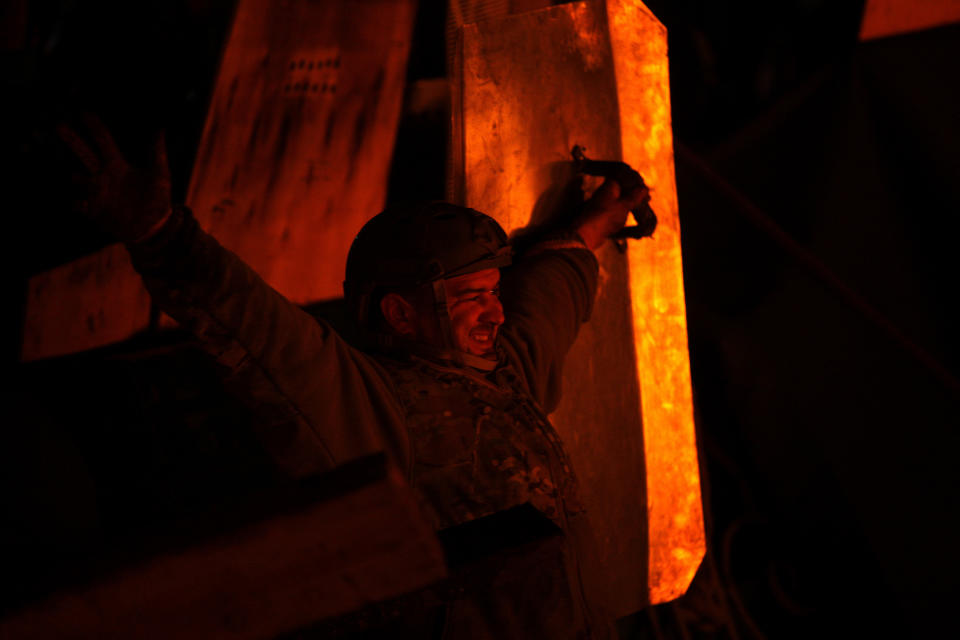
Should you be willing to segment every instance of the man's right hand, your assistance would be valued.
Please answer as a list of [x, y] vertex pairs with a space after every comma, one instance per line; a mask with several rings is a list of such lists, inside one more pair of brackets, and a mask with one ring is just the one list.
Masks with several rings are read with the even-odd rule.
[[86, 215], [120, 240], [129, 243], [141, 242], [153, 236], [172, 214], [170, 176], [163, 136], [157, 138], [152, 166], [145, 168], [131, 166], [120, 151], [110, 133], [99, 119], [91, 115], [84, 118], [84, 122], [92, 140], [92, 145], [67, 125], [58, 126], [58, 133], [86, 169], [86, 197], [83, 208]]
[[649, 201], [650, 195], [647, 186], [637, 186], [624, 193], [618, 181], [608, 177], [585, 204], [583, 213], [574, 222], [574, 228], [591, 250], [596, 250], [610, 238], [624, 227], [630, 210]]

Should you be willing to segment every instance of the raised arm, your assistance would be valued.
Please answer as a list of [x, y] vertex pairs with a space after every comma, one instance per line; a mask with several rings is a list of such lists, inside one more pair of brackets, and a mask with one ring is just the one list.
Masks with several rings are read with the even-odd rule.
[[153, 166], [141, 168], [128, 164], [109, 134], [99, 121], [88, 120], [92, 146], [70, 129], [62, 128], [60, 134], [90, 173], [89, 216], [124, 241], [156, 304], [193, 332], [226, 369], [227, 381], [256, 412], [262, 437], [279, 466], [291, 475], [304, 475], [323, 470], [359, 456], [384, 450], [404, 469], [408, 458], [406, 432], [387, 375], [373, 360], [348, 346], [327, 324], [318, 322], [265, 283], [248, 265], [202, 230], [187, 209], [171, 206], [169, 174], [162, 140], [158, 141]]
[[533, 395], [547, 412], [553, 411], [559, 401], [563, 363], [567, 352], [575, 339], [581, 325], [589, 319], [597, 287], [598, 265], [594, 252], [625, 225], [629, 211], [647, 200], [650, 195], [644, 186], [622, 195], [618, 182], [608, 179], [585, 204], [582, 212], [565, 232], [551, 234], [528, 248], [505, 273], [502, 282], [502, 293], [506, 319], [502, 333], [509, 355], [521, 368]]

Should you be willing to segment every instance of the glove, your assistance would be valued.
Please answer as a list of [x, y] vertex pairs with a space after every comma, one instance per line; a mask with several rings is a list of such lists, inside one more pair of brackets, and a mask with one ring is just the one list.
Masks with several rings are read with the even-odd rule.
[[120, 151], [109, 131], [97, 117], [90, 115], [83, 118], [92, 140], [92, 146], [75, 131], [66, 125], [58, 126], [59, 135], [86, 169], [85, 184], [86, 199], [82, 208], [85, 214], [117, 239], [127, 243], [143, 242], [153, 236], [170, 217], [172, 212], [170, 174], [167, 160], [165, 143], [162, 134], [157, 137], [152, 166], [143, 168], [131, 166]]

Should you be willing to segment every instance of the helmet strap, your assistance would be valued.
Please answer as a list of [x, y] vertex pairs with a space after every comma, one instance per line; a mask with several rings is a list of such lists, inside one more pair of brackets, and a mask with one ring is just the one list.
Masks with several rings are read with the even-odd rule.
[[409, 340], [393, 335], [378, 332], [368, 335], [368, 344], [384, 353], [401, 359], [405, 356], [413, 355], [429, 362], [451, 365], [457, 367], [468, 367], [484, 372], [491, 372], [497, 367], [497, 361], [470, 354], [457, 350], [441, 349], [424, 343]]
[[432, 282], [435, 314], [440, 328], [442, 343], [442, 350], [452, 352], [456, 351], [452, 333], [452, 322], [449, 313], [449, 309], [447, 304], [444, 279], [439, 279]]

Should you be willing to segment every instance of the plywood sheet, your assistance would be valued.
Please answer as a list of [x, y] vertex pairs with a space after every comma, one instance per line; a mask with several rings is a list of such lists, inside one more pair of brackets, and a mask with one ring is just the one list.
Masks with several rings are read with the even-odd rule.
[[625, 160], [641, 171], [654, 192], [653, 205], [662, 222], [653, 240], [632, 242], [627, 255], [609, 245], [600, 251], [601, 279], [595, 312], [570, 353], [565, 371], [564, 400], [553, 418], [577, 468], [596, 529], [617, 615], [631, 614], [649, 602], [663, 602], [684, 593], [703, 555], [703, 530], [693, 423], [670, 125], [665, 30], [641, 3], [601, 1], [575, 3], [470, 25], [463, 28], [453, 82], [454, 108], [454, 195], [464, 203], [494, 216], [511, 232], [526, 227], [544, 214], [574, 144], [584, 146], [592, 158]]
[[341, 296], [347, 249], [364, 222], [382, 209], [402, 99], [415, 7], [413, 0], [371, 0], [363, 2], [327, 2], [246, 0], [241, 2], [217, 81], [188, 196], [198, 220], [226, 246], [245, 258], [268, 282], [293, 301], [303, 303]]
[[94, 254], [34, 276], [28, 282], [21, 356], [22, 360], [29, 361], [57, 355], [75, 353], [128, 339], [149, 325], [151, 304], [150, 297], [132, 266], [126, 249], [119, 243]]
[[[187, 197], [201, 225], [253, 266], [271, 285], [298, 304], [342, 296], [343, 269], [349, 245], [363, 223], [382, 209], [400, 112], [415, 9], [415, 0], [326, 1], [292, 0], [240, 0], [217, 78]], [[27, 336], [21, 356], [28, 360], [85, 350], [123, 339], [148, 326], [148, 315], [139, 308], [145, 292], [129, 262], [115, 258], [122, 248], [116, 245], [83, 262], [75, 262], [33, 279], [29, 301]], [[109, 279], [94, 277], [87, 262], [110, 271]], [[100, 319], [92, 329], [80, 331], [67, 327], [82, 326], [88, 316]]]

